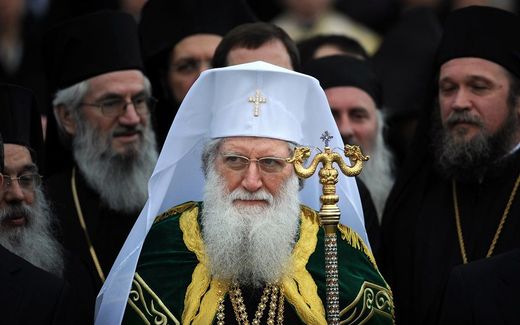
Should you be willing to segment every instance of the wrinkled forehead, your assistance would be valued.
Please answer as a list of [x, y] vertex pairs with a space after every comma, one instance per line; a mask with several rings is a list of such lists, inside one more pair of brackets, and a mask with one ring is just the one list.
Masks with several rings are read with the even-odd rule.
[[220, 152], [226, 152], [233, 151], [247, 153], [251, 152], [258, 153], [275, 155], [278, 154], [287, 154], [290, 150], [289, 142], [282, 140], [273, 138], [265, 137], [241, 136], [237, 136], [235, 137], [228, 137], [220, 138], [219, 149]]

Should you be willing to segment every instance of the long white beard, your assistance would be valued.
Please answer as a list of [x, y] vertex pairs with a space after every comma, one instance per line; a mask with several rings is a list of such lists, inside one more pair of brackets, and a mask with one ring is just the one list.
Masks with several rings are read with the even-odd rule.
[[384, 142], [381, 132], [378, 132], [374, 146], [374, 150], [370, 154], [370, 159], [366, 162], [362, 171], [359, 176], [361, 180], [365, 183], [370, 193], [378, 215], [379, 222], [380, 224], [385, 204], [394, 182], [394, 178], [392, 174], [392, 154]]
[[111, 147], [111, 141], [114, 130], [109, 134], [103, 134], [92, 126], [87, 125], [87, 122], [79, 121], [78, 132], [73, 142], [73, 151], [75, 160], [89, 185], [99, 194], [102, 201], [111, 209], [126, 213], [134, 213], [141, 210], [147, 199], [147, 189], [148, 181], [153, 171], [157, 158], [155, 135], [151, 127], [139, 127], [143, 135], [143, 139], [139, 147], [134, 147], [129, 154], [124, 155], [114, 152]]
[[[54, 236], [53, 231], [54, 221], [47, 202], [40, 187], [34, 192], [35, 198], [32, 206], [22, 202], [16, 205], [10, 204], [5, 208], [0, 210], [0, 244], [13, 253], [23, 258], [32, 264], [40, 268], [60, 277], [63, 275], [64, 264], [63, 249], [61, 245]], [[23, 226], [15, 227], [5, 226], [3, 221], [12, 215], [24, 215], [27, 223]]]
[[[235, 281], [240, 284], [254, 286], [261, 286], [268, 282], [276, 282], [291, 271], [291, 253], [294, 246], [299, 225], [299, 219], [300, 208], [298, 196], [299, 181], [296, 176], [291, 176], [278, 194], [274, 197], [264, 190], [253, 193], [238, 189], [229, 194], [222, 179], [213, 168], [210, 168], [207, 177], [204, 196], [204, 205], [202, 215], [202, 232], [206, 250], [210, 264], [210, 271], [215, 278]], [[232, 202], [236, 198], [251, 199], [266, 199], [270, 204], [266, 207], [235, 207]]]

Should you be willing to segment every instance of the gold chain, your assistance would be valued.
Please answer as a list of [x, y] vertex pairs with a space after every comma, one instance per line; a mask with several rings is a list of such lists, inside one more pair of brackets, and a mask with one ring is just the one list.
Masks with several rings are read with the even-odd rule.
[[75, 177], [75, 172], [76, 168], [74, 166], [72, 170], [71, 184], [73, 197], [75, 206], [79, 221], [84, 233], [84, 235], [88, 245], [90, 254], [99, 276], [102, 282], [106, 280], [102, 269], [99, 262], [96, 252], [90, 239], [80, 204], [79, 199], [77, 192]]
[[[275, 324], [275, 318], [278, 325], [283, 324], [284, 314], [284, 296], [283, 287], [273, 284], [267, 284], [263, 291], [255, 316], [252, 322], [253, 325], [259, 325], [265, 309], [268, 304], [269, 303], [269, 308], [267, 324]], [[232, 304], [236, 319], [238, 324], [249, 325], [249, 321], [241, 290], [237, 283], [233, 283], [229, 292], [230, 299]], [[224, 311], [225, 307], [224, 302], [224, 295], [220, 296], [217, 311], [217, 325], [224, 325]], [[271, 302], [269, 302], [269, 295], [271, 295]], [[278, 314], [276, 311], [278, 306]]]
[[[503, 213], [499, 224], [487, 253], [486, 258], [490, 257], [492, 255], [503, 228], [505, 222], [509, 213], [510, 208], [514, 199], [518, 188], [520, 183], [520, 173], [516, 180], [511, 193], [507, 204], [505, 209]], [[455, 180], [452, 180], [452, 190], [454, 206], [455, 214], [455, 218], [457, 230], [458, 239], [462, 257], [464, 265], [468, 263], [468, 260], [465, 247], [462, 231], [458, 204], [457, 195], [456, 184]]]

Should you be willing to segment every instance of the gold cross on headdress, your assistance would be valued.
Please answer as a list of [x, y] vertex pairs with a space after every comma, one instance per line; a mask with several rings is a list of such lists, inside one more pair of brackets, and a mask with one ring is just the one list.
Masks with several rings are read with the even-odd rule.
[[266, 103], [266, 98], [261, 96], [260, 91], [261, 90], [256, 90], [255, 95], [248, 98], [248, 102], [254, 104], [254, 115], [255, 117], [259, 116], [260, 103], [261, 104]]

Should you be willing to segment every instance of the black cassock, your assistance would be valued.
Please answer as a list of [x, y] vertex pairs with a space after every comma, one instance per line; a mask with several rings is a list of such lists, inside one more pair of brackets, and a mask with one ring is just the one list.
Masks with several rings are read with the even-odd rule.
[[[396, 321], [400, 324], [437, 324], [440, 312], [443, 296], [450, 272], [454, 267], [463, 263], [456, 227], [452, 187], [452, 181], [434, 171], [430, 157], [422, 160], [422, 164], [415, 164], [415, 170], [411, 171], [408, 178], [397, 185], [389, 199], [383, 220], [382, 251], [380, 265], [384, 276], [388, 279], [393, 290], [396, 306]], [[480, 181], [470, 182], [456, 182], [462, 233], [469, 262], [485, 258], [494, 237], [512, 191], [515, 182], [520, 173], [520, 150], [516, 150], [499, 169], [489, 170]], [[517, 193], [512, 203], [509, 213], [495, 247], [492, 256], [520, 247], [520, 194]]]
[[69, 324], [74, 323], [73, 317], [74, 312], [69, 305], [70, 292], [64, 280], [60, 279], [53, 275], [34, 266], [28, 262], [0, 246], [0, 303], [1, 319], [0, 323], [5, 324]]
[[440, 324], [451, 324], [468, 325], [487, 324], [502, 325], [519, 323], [518, 306], [520, 306], [520, 276], [520, 248], [516, 250], [498, 255], [485, 260], [481, 260], [454, 268], [452, 272], [448, 283], [442, 310]]
[[[75, 272], [80, 268], [76, 267], [67, 275], [72, 286], [90, 296], [90, 306], [93, 315], [95, 299], [102, 285], [101, 279], [91, 256], [84, 231], [81, 226], [73, 197], [71, 185], [72, 169], [68, 169], [50, 177], [46, 183], [48, 197], [52, 205], [52, 209], [59, 221], [61, 242], [73, 257], [77, 258], [83, 269], [88, 271], [86, 277], [83, 272]], [[100, 199], [98, 194], [88, 186], [79, 169], [76, 166], [75, 179], [79, 201], [89, 237], [96, 254], [105, 277], [107, 276], [138, 215], [139, 211], [131, 215], [114, 211], [107, 207]], [[121, 191], [126, 190], [121, 187]]]

